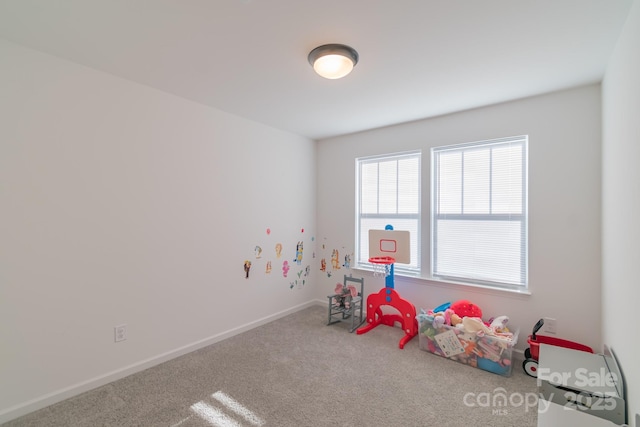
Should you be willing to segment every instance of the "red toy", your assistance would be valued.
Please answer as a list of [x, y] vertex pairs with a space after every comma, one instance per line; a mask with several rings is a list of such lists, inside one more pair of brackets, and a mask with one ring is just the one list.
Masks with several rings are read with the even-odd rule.
[[536, 336], [536, 334], [540, 328], [544, 325], [544, 320], [540, 319], [534, 326], [532, 333], [528, 338], [529, 347], [524, 351], [525, 359], [522, 366], [527, 375], [537, 378], [537, 374], [539, 355], [539, 348], [540, 344], [545, 344], [557, 346], [586, 352], [593, 353], [592, 348], [579, 343], [558, 338], [547, 336]]
[[[405, 334], [399, 343], [399, 348], [403, 349], [406, 343], [418, 334], [418, 327], [416, 317], [416, 310], [414, 305], [400, 297], [400, 296], [394, 289], [388, 288], [383, 288], [376, 294], [371, 294], [367, 299], [367, 320], [368, 324], [357, 330], [358, 335], [363, 334], [380, 325], [394, 326], [396, 322], [400, 323]], [[381, 307], [387, 305], [399, 310], [400, 314], [387, 313], [383, 313]]]
[[[388, 272], [385, 279], [386, 287], [381, 289], [378, 293], [369, 295], [367, 299], [367, 319], [368, 324], [356, 330], [358, 335], [365, 333], [380, 325], [385, 325], [394, 327], [396, 322], [400, 323], [405, 334], [399, 343], [399, 348], [403, 349], [406, 343], [418, 334], [418, 329], [415, 306], [408, 301], [401, 298], [394, 288], [394, 272], [393, 265], [396, 260], [392, 257], [377, 257], [368, 259], [371, 263], [389, 267]], [[381, 307], [386, 305], [395, 308], [401, 314], [388, 313], [384, 314]]]
[[482, 310], [476, 305], [467, 300], [458, 300], [451, 304], [450, 308], [460, 317], [473, 317], [482, 318]]
[[[418, 334], [418, 325], [416, 317], [417, 313], [414, 305], [401, 297], [394, 289], [394, 265], [397, 259], [393, 255], [399, 255], [399, 263], [409, 263], [409, 231], [394, 231], [392, 225], [386, 225], [384, 230], [370, 230], [369, 234], [370, 252], [369, 261], [374, 268], [374, 276], [385, 276], [385, 287], [376, 294], [370, 294], [367, 299], [366, 320], [368, 324], [356, 330], [358, 335], [366, 333], [380, 325], [385, 325], [394, 327], [396, 323], [400, 323], [405, 334], [399, 343], [399, 348], [403, 349], [406, 343]], [[401, 314], [384, 313], [382, 309], [383, 305], [395, 308]]]

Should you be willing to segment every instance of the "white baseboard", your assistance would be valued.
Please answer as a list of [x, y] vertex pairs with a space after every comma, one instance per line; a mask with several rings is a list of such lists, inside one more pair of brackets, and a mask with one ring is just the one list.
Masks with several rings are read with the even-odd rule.
[[194, 351], [268, 323], [306, 308], [323, 303], [319, 300], [313, 300], [262, 318], [224, 332], [149, 358], [113, 371], [47, 394], [0, 411], [0, 425], [27, 414], [107, 384]]
[[[27, 414], [99, 387], [191, 352], [247, 331], [309, 307], [314, 306], [328, 307], [328, 302], [323, 299], [316, 299], [273, 314], [221, 333], [135, 363], [105, 374], [47, 394], [0, 411], [0, 425]], [[513, 355], [514, 370], [524, 361], [523, 350], [514, 350]]]

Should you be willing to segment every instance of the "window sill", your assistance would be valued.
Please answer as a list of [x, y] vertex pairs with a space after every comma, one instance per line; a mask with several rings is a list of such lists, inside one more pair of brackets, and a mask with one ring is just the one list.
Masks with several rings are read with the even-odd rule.
[[[533, 295], [529, 289], [517, 289], [503, 288], [477, 284], [445, 280], [429, 277], [420, 276], [418, 273], [412, 274], [409, 272], [395, 272], [395, 281], [405, 283], [432, 286], [443, 288], [463, 290], [478, 293], [517, 297], [522, 296], [526, 297]], [[371, 273], [374, 271], [369, 268], [363, 267], [354, 267], [353, 270], [365, 271]]]

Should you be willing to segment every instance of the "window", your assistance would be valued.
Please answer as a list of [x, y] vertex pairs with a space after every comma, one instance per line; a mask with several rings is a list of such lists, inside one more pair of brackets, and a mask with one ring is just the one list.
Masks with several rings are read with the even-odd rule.
[[410, 232], [411, 264], [395, 264], [395, 272], [418, 272], [420, 267], [420, 252], [419, 248], [420, 234], [420, 206], [421, 152], [417, 151], [356, 159], [356, 192], [357, 196], [356, 207], [356, 253], [357, 262], [361, 265], [368, 264], [369, 252], [369, 238], [368, 234], [370, 229], [378, 229], [383, 230], [388, 223], [396, 230], [406, 230]]
[[514, 137], [452, 146], [433, 148], [431, 152], [432, 156], [431, 268], [433, 277], [513, 288], [527, 287], [527, 136]]

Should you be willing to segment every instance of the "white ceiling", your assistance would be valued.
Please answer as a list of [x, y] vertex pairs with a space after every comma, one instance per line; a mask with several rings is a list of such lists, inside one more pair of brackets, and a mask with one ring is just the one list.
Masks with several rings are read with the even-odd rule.
[[[329, 137], [458, 111], [600, 81], [633, 0], [107, 0], [0, 0], [0, 37], [84, 65], [262, 123], [314, 139]], [[350, 76], [340, 80], [326, 80], [316, 75], [307, 61], [307, 53], [320, 44], [345, 43], [359, 51], [360, 61]]]

